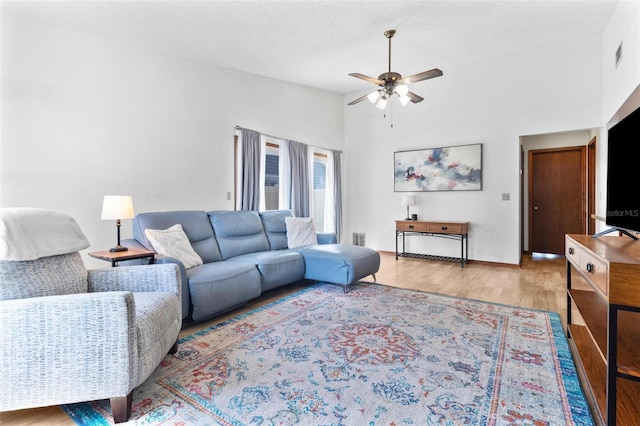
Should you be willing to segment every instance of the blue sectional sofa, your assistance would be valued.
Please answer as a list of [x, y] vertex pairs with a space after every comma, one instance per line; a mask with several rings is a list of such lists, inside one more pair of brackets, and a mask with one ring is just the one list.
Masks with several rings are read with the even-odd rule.
[[187, 269], [178, 259], [160, 255], [156, 256], [156, 263], [175, 263], [179, 265], [183, 283], [182, 308], [182, 317], [196, 322], [205, 320], [235, 308], [258, 296], [265, 291], [305, 279], [333, 283], [344, 286], [345, 292], [349, 285], [369, 275], [373, 275], [374, 280], [380, 264], [380, 254], [369, 248], [336, 243], [335, 234], [317, 234], [318, 244], [288, 249], [285, 218], [294, 216], [290, 210], [274, 210], [265, 212], [247, 211], [178, 211], [143, 213], [137, 215], [133, 221], [133, 239], [124, 240], [122, 244], [132, 247], [154, 249], [145, 233], [145, 229], [163, 230], [177, 224], [181, 225], [194, 251], [201, 257], [204, 264]]

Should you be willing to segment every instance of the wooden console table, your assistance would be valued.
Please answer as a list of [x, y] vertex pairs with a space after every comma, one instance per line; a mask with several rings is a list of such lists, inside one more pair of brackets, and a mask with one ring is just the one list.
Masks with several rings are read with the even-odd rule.
[[[585, 377], [585, 389], [591, 403], [595, 406], [593, 410], [598, 423], [613, 426], [617, 423], [623, 425], [637, 424], [640, 414], [640, 351], [638, 347], [640, 340], [640, 242], [626, 237], [603, 236], [596, 238], [586, 235], [565, 235], [565, 246], [567, 281], [567, 333]], [[589, 283], [589, 290], [572, 288], [572, 268]], [[572, 303], [576, 306], [585, 325], [572, 324], [571, 315]]]
[[[398, 220], [396, 223], [396, 260], [400, 257], [408, 257], [437, 260], [441, 260], [459, 262], [462, 268], [468, 261], [468, 234], [469, 222], [461, 222], [426, 221]], [[409, 253], [406, 252], [406, 238], [411, 235], [430, 236], [459, 240], [461, 252], [459, 258], [425, 254]], [[402, 237], [402, 251], [399, 251], [398, 239]]]

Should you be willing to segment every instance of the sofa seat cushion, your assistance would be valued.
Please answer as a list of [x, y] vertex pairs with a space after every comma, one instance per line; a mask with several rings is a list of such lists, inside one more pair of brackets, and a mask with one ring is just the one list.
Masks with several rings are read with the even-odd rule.
[[248, 263], [223, 261], [208, 263], [187, 270], [188, 283], [193, 308], [191, 314], [193, 321], [201, 321], [247, 302], [248, 300], [258, 297], [261, 293], [261, 280], [260, 273], [254, 264]]
[[177, 319], [181, 318], [180, 306], [177, 302], [177, 295], [173, 293], [155, 292], [134, 292], [133, 295], [135, 303], [136, 329], [138, 346], [137, 350], [139, 359], [136, 381], [136, 386], [142, 383], [155, 369], [160, 362], [167, 354], [169, 349], [176, 343], [182, 323]]
[[250, 253], [232, 258], [227, 262], [241, 262], [255, 265], [260, 272], [261, 278], [261, 287], [262, 291], [266, 291], [276, 287], [292, 283], [303, 279], [305, 267], [305, 263], [303, 257], [299, 252], [292, 250], [274, 250], [264, 252]]
[[346, 286], [378, 271], [380, 263], [380, 256], [378, 252], [366, 247], [341, 244], [323, 244], [295, 249], [303, 255], [305, 263], [305, 271], [304, 278], [313, 280], [329, 282]]

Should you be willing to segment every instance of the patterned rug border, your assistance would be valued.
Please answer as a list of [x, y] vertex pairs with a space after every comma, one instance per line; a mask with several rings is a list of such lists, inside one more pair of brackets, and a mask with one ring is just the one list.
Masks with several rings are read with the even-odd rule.
[[[452, 300], [461, 300], [513, 309], [519, 309], [543, 313], [547, 315], [556, 350], [556, 358], [565, 388], [567, 400], [572, 402], [568, 408], [575, 420], [577, 425], [594, 425], [593, 419], [577, 373], [577, 369], [558, 313], [551, 311], [464, 297], [452, 296], [445, 294], [415, 289], [391, 286], [385, 284], [368, 282], [358, 282], [348, 290], [352, 291], [355, 286], [377, 286], [390, 288], [403, 292], [415, 292], [427, 294]], [[284, 303], [292, 299], [314, 291], [319, 287], [335, 284], [318, 282], [288, 295], [282, 296], [271, 302], [225, 320], [179, 339], [179, 343], [185, 343], [214, 332], [219, 329]], [[80, 425], [94, 426], [113, 425], [112, 420], [104, 417], [88, 403], [60, 405], [61, 409], [75, 422]], [[137, 420], [133, 419], [123, 425], [135, 424]]]

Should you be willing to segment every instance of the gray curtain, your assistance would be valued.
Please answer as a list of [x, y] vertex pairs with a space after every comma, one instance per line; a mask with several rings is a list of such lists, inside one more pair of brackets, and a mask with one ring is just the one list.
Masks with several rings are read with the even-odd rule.
[[259, 210], [260, 194], [260, 164], [261, 160], [260, 139], [260, 133], [253, 130], [245, 129], [241, 129], [242, 147], [242, 183], [241, 206], [241, 210]]
[[291, 165], [291, 200], [290, 205], [296, 217], [310, 217], [309, 171], [307, 155], [307, 145], [289, 140], [289, 153]]
[[340, 241], [343, 227], [342, 218], [342, 206], [341, 173], [341, 151], [332, 150], [333, 157], [334, 175], [334, 201], [335, 211], [334, 215], [335, 232], [339, 243]]

